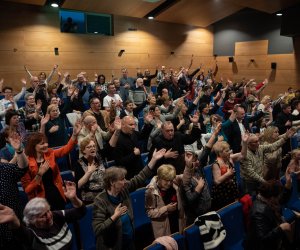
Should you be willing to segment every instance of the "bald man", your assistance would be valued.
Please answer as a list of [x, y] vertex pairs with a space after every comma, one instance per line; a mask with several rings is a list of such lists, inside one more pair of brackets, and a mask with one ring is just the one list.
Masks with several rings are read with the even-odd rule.
[[136, 174], [143, 168], [143, 164], [141, 156], [140, 140], [148, 139], [150, 133], [152, 129], [152, 125], [149, 124], [153, 118], [150, 114], [145, 117], [145, 124], [141, 132], [135, 131], [136, 124], [133, 117], [129, 116], [126, 116], [122, 119], [121, 132], [118, 139], [117, 144], [113, 152], [116, 163], [119, 166], [125, 167], [127, 170], [127, 178], [130, 179]]

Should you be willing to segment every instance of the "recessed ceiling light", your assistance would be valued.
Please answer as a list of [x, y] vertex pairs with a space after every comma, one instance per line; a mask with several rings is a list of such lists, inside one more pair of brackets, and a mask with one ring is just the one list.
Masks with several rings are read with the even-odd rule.
[[282, 16], [282, 13], [278, 13], [275, 15], [279, 16]]
[[155, 18], [152, 16], [148, 16], [149, 21], [150, 20], [153, 20]]
[[60, 6], [56, 3], [52, 3], [51, 6], [55, 8], [58, 8]]

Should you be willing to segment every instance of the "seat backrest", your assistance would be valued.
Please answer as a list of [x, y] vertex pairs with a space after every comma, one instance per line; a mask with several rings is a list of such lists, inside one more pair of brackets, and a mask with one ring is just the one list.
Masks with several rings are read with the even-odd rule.
[[68, 228], [69, 228], [72, 234], [72, 243], [71, 250], [76, 250], [78, 249], [76, 241], [77, 240], [75, 231], [73, 223], [69, 223], [71, 224], [68, 224]]
[[229, 249], [233, 249], [233, 245], [235, 250], [236, 249], [243, 249], [242, 244], [244, 240], [245, 235], [244, 218], [243, 220], [242, 204], [238, 202], [235, 202], [219, 210], [218, 213], [220, 216], [225, 229], [226, 229], [226, 237], [222, 244], [224, 250]]
[[298, 178], [296, 174], [295, 173], [291, 173], [292, 183], [292, 190], [289, 201], [286, 203], [287, 207], [300, 213], [298, 203], [300, 203], [300, 201], [298, 195]]
[[75, 180], [74, 175], [73, 177], [72, 171], [68, 170], [61, 172], [60, 173], [60, 174], [62, 178], [63, 181], [70, 181], [74, 182]]
[[107, 161], [106, 164], [106, 168], [113, 167], [111, 166], [116, 166], [116, 164], [114, 160], [110, 160], [112, 161]]
[[134, 219], [135, 228], [139, 228], [141, 226], [145, 224], [151, 224], [151, 220], [150, 219], [147, 215], [145, 209], [145, 194], [146, 188], [141, 188], [131, 193], [130, 194], [132, 205], [133, 209]]
[[203, 243], [200, 237], [200, 232], [198, 227], [193, 224], [193, 225], [190, 226], [184, 229], [184, 234], [186, 242], [187, 249], [190, 250], [204, 250], [204, 248]]
[[85, 216], [79, 221], [80, 229], [80, 236], [82, 244], [83, 249], [86, 250], [96, 250], [96, 240], [92, 226], [93, 210], [93, 205], [88, 205], [87, 208], [87, 212]]
[[173, 239], [177, 242], [178, 248], [178, 250], [185, 250], [185, 239], [184, 235], [183, 235], [179, 233], [176, 233], [171, 235]]
[[242, 180], [240, 174], [240, 162], [238, 161], [237, 160], [234, 164], [236, 177], [237, 183], [240, 191], [242, 191], [242, 185], [243, 187], [242, 183]]
[[213, 183], [212, 165], [207, 165], [209, 166], [205, 166], [203, 169], [203, 172], [208, 185], [210, 191], [211, 191]]
[[28, 197], [22, 186], [18, 186], [18, 191], [19, 189], [18, 195], [19, 193], [19, 199], [22, 210], [23, 210], [28, 202]]

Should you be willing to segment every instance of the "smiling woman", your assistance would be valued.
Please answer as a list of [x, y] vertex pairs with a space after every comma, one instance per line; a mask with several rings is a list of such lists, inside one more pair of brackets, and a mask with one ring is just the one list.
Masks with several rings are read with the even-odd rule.
[[66, 201], [64, 194], [62, 180], [60, 174], [59, 168], [56, 162], [56, 158], [62, 157], [69, 153], [77, 143], [77, 136], [81, 128], [80, 123], [76, 123], [73, 130], [73, 134], [68, 143], [64, 146], [58, 149], [54, 149], [48, 148], [48, 144], [45, 137], [42, 133], [35, 133], [30, 136], [25, 150], [28, 157], [28, 164], [29, 162], [28, 170], [22, 180], [23, 187], [29, 198], [40, 197], [46, 198], [51, 206], [51, 209], [64, 209]]

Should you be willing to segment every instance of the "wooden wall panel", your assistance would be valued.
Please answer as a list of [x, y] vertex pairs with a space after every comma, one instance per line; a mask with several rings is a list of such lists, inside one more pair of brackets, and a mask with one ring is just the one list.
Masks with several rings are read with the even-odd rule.
[[[234, 63], [228, 63], [228, 57], [218, 57], [217, 59], [219, 67], [218, 77], [230, 76], [235, 81], [239, 81], [243, 78], [249, 79], [254, 78], [257, 82], [261, 82], [266, 78], [268, 78], [270, 83], [269, 85], [262, 94], [269, 94], [274, 97], [281, 93], [285, 92], [290, 86], [296, 89], [300, 89], [300, 76], [297, 69], [299, 64], [299, 58], [294, 54], [289, 54], [267, 55], [268, 45], [268, 41], [257, 41], [253, 42], [237, 42], [235, 45]], [[277, 70], [271, 70], [271, 62], [277, 62]], [[295, 50], [300, 49], [300, 44], [295, 43]], [[249, 61], [254, 58], [254, 62]]]
[[236, 42], [235, 45], [235, 55], [239, 56], [250, 55], [248, 56], [261, 55], [267, 55], [268, 51], [268, 40], [263, 40], [259, 41], [243, 42]]
[[[37, 6], [29, 6], [5, 3], [6, 10], [0, 17], [0, 28], [1, 32], [0, 47], [0, 78], [4, 77], [6, 82], [18, 82], [21, 76], [26, 76], [24, 69], [25, 64], [34, 74], [44, 71], [49, 74], [54, 64], [58, 64], [60, 72], [69, 71], [74, 77], [81, 71], [86, 71], [89, 78], [93, 79], [94, 73], [105, 73], [109, 79], [113, 71], [116, 76], [120, 76], [122, 67], [127, 67], [131, 75], [136, 75], [136, 68], [149, 68], [153, 73], [157, 64], [178, 69], [180, 65], [189, 66], [191, 55], [194, 54], [194, 67], [199, 66], [201, 61], [205, 61], [208, 65], [212, 59], [213, 41], [212, 30], [182, 25], [163, 23], [130, 17], [114, 16], [114, 36], [109, 37], [93, 35], [60, 33], [58, 12]], [[124, 54], [119, 58], [118, 53], [121, 49], [125, 49]], [[54, 55], [54, 48], [59, 48], [59, 55]], [[6, 20], [13, 20], [8, 28]], [[19, 9], [20, 21], [15, 14]], [[129, 31], [133, 27], [138, 31]], [[0, 2], [0, 8], [5, 6]], [[171, 55], [170, 51], [174, 51], [174, 55]]]

